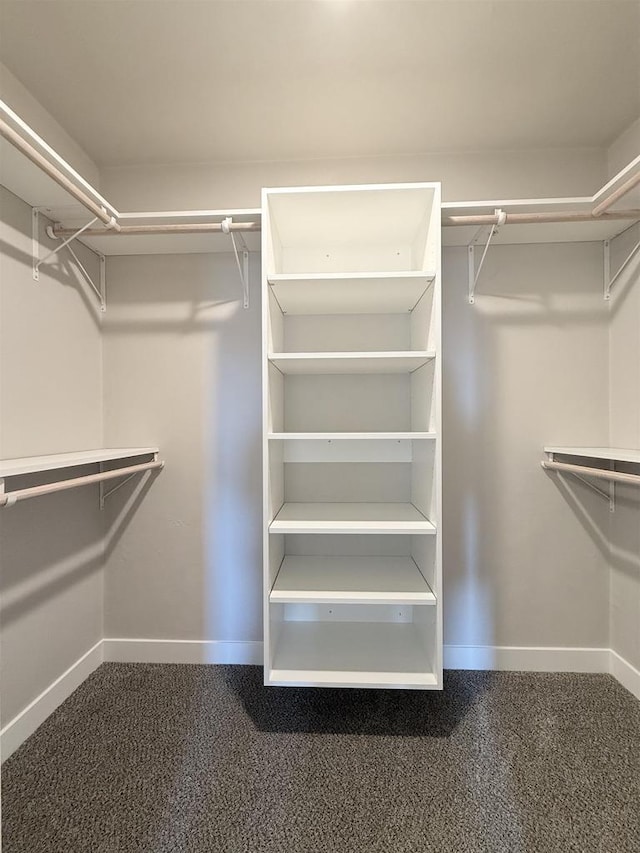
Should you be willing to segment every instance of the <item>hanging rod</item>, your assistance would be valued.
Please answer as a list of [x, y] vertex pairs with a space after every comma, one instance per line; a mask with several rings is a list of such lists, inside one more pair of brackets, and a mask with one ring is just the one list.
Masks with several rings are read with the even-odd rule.
[[[225, 230], [221, 222], [210, 222], [206, 223], [176, 223], [145, 225], [121, 225], [118, 230], [118, 235], [145, 235], [170, 234], [229, 233], [229, 230]], [[230, 231], [245, 232], [260, 232], [262, 223], [255, 221], [249, 222], [233, 222], [229, 227]], [[64, 228], [59, 225], [53, 227], [53, 232], [56, 237], [65, 237], [74, 233], [74, 229]], [[90, 229], [84, 232], [84, 236], [106, 236], [114, 232], [101, 229]]]
[[[109, 228], [116, 231], [120, 230], [115, 217], [102, 206], [95, 201], [86, 193], [78, 187], [59, 169], [51, 163], [26, 140], [21, 137], [4, 119], [0, 118], [0, 134], [60, 186]], [[107, 230], [100, 233], [109, 233]]]
[[39, 496], [102, 482], [107, 480], [130, 475], [149, 470], [158, 470], [164, 467], [164, 461], [153, 461], [149, 462], [70, 479], [0, 494], [0, 507], [11, 506], [17, 502]]
[[533, 224], [571, 222], [589, 222], [613, 220], [640, 220], [640, 209], [630, 209], [626, 210], [606, 212], [596, 217], [593, 212], [558, 211], [554, 212], [526, 213], [505, 213], [506, 218], [502, 224], [497, 214], [460, 215], [442, 216], [442, 227], [448, 227], [457, 226], [515, 224]]
[[599, 217], [612, 205], [626, 194], [638, 184], [640, 183], [640, 171], [639, 171], [593, 208], [592, 212], [594, 216]]
[[[640, 208], [605, 213], [597, 217], [588, 212], [506, 213], [504, 221], [494, 214], [465, 215], [442, 216], [442, 227], [479, 225], [537, 224], [544, 223], [575, 222], [590, 222], [612, 220], [640, 220]], [[210, 233], [223, 233], [222, 223], [211, 223], [175, 223], [144, 225], [120, 225], [117, 234], [122, 235], [187, 234]], [[260, 232], [261, 222], [234, 222], [231, 227], [232, 231], [249, 232]], [[67, 237], [74, 233], [74, 229], [57, 226], [52, 229], [56, 237]], [[84, 236], [107, 236], [115, 232], [101, 229], [91, 229], [85, 232]]]
[[617, 482], [640, 484], [640, 474], [633, 474], [591, 467], [545, 460], [541, 462], [541, 466], [545, 469], [549, 470], [564, 471], [578, 475], [584, 475], [596, 478]]

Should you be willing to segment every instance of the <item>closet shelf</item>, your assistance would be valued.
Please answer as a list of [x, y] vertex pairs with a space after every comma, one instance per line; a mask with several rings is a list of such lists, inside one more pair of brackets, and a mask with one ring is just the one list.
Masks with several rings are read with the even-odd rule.
[[416, 626], [412, 623], [319, 621], [284, 621], [281, 626], [279, 637], [267, 683], [273, 685], [357, 687], [435, 688], [439, 684], [436, 674], [431, 671], [423, 641]]
[[290, 533], [395, 534], [415, 533], [420, 534], [436, 534], [436, 527], [412, 503], [329, 503], [286, 502], [269, 525], [269, 530], [273, 533]]
[[159, 453], [159, 447], [137, 447], [135, 448], [119, 448], [97, 449], [29, 457], [12, 458], [0, 460], [0, 477], [9, 477], [75, 467], [97, 463], [128, 459], [140, 456], [153, 455]]
[[274, 353], [269, 356], [269, 361], [273, 364], [284, 374], [384, 374], [411, 373], [435, 358], [435, 351], [401, 351], [397, 352], [324, 352], [302, 353]]
[[282, 432], [268, 434], [269, 440], [288, 441], [316, 441], [320, 440], [329, 441], [358, 441], [362, 440], [393, 441], [418, 440], [436, 440], [436, 432], [414, 432], [406, 431], [404, 432]]
[[617, 448], [607, 447], [568, 447], [544, 446], [544, 452], [558, 455], [618, 462], [640, 464], [640, 449]]
[[412, 311], [435, 278], [435, 271], [403, 271], [401, 272], [348, 273], [268, 274], [268, 282], [275, 297], [284, 314], [308, 314], [403, 313]]
[[270, 595], [270, 603], [322, 603], [435, 605], [436, 597], [411, 557], [349, 556], [332, 557], [326, 556], [288, 556], [284, 558]]
[[[599, 447], [558, 447], [546, 446], [543, 451], [548, 455], [548, 459], [541, 462], [542, 469], [573, 475], [608, 501], [611, 512], [615, 510], [615, 483], [634, 485], [640, 485], [640, 470], [626, 471], [616, 470], [614, 466], [619, 463], [628, 466], [640, 466], [640, 450], [634, 449]], [[594, 479], [610, 482], [608, 494], [591, 482]], [[596, 463], [609, 463], [608, 467], [598, 464], [579, 464], [572, 460], [592, 460]], [[556, 455], [562, 457], [561, 461], [555, 459]]]
[[[137, 474], [164, 468], [164, 462], [158, 460], [158, 448], [144, 448], [103, 449], [34, 457], [26, 457], [10, 459], [0, 461], [0, 507], [11, 506], [20, 501], [89, 485], [100, 484], [100, 507], [103, 508], [105, 499]], [[35, 474], [107, 462], [121, 461], [143, 456], [153, 456], [153, 460], [148, 460], [91, 474], [53, 481], [8, 492], [4, 491], [4, 478], [31, 474]], [[125, 477], [122, 481], [107, 492], [104, 491], [104, 483], [110, 480]]]

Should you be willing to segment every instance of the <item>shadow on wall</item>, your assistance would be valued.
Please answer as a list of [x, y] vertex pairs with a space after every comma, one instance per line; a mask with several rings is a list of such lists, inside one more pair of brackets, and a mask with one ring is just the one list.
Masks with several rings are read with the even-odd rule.
[[[207, 428], [204, 433], [203, 457], [205, 461], [203, 541], [205, 551], [204, 628], [207, 638], [225, 641], [258, 641], [262, 639], [262, 442], [261, 301], [260, 256], [253, 253], [250, 257], [250, 305], [245, 311], [238, 302], [234, 315], [211, 344], [208, 387], [204, 391]], [[230, 300], [238, 293], [237, 273], [232, 269], [221, 275], [217, 290]]]
[[175, 255], [109, 259], [107, 270], [110, 297], [105, 324], [106, 441], [116, 445], [147, 443], [158, 446], [167, 466], [156, 478], [129, 484], [109, 500], [107, 556], [111, 558], [107, 572], [107, 630], [110, 636], [158, 638], [173, 640], [235, 641], [260, 640], [261, 624], [261, 328], [259, 255], [250, 255], [250, 309], [242, 310], [241, 287], [233, 253], [204, 255]]
[[448, 738], [490, 687], [494, 676], [491, 672], [473, 672], [449, 671], [445, 673], [443, 691], [284, 687], [263, 687], [262, 667], [225, 667], [224, 676], [227, 684], [239, 698], [257, 729], [262, 732], [302, 734], [320, 734], [363, 735], [387, 737], [417, 737]]
[[[102, 568], [103, 560], [103, 547], [96, 487], [91, 487], [38, 498], [0, 510], [0, 615], [3, 627], [7, 627], [13, 622], [70, 588], [82, 578]], [[19, 489], [58, 480], [57, 471], [43, 474], [13, 478], [11, 488]], [[73, 477], [93, 473], [93, 468], [77, 468]]]
[[[545, 477], [539, 465], [544, 444], [607, 444], [608, 416], [606, 406], [608, 309], [602, 297], [600, 245], [495, 245], [488, 254], [473, 306], [467, 303], [467, 261], [465, 249], [444, 250], [443, 321], [444, 383], [443, 390], [445, 643], [477, 645], [580, 645], [598, 641], [589, 637], [591, 614], [601, 610], [599, 597], [606, 589], [606, 536], [608, 509], [584, 486], [571, 484], [571, 494], [557, 478]], [[571, 624], [563, 618], [572, 605], [564, 590], [582, 578], [592, 589], [587, 611]], [[598, 550], [583, 536], [576, 539], [576, 528], [569, 516], [574, 513]], [[559, 594], [550, 599], [549, 588], [556, 588]]]

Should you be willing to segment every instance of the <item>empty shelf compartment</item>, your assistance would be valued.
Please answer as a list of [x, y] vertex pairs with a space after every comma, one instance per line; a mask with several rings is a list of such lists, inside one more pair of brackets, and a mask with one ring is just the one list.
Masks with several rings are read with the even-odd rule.
[[419, 688], [438, 688], [438, 678], [433, 669], [420, 631], [414, 623], [307, 621], [288, 621], [281, 624], [271, 670], [268, 675], [268, 683], [275, 685]]

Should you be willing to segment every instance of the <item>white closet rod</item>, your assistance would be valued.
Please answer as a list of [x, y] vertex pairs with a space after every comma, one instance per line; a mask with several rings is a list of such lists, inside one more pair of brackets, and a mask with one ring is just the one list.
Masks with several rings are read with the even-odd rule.
[[94, 484], [124, 476], [128, 476], [144, 471], [160, 469], [164, 467], [164, 461], [153, 461], [140, 464], [84, 476], [0, 494], [0, 507], [12, 505], [16, 502], [39, 496], [88, 485]]
[[[261, 230], [261, 222], [253, 221], [247, 222], [233, 222], [224, 230], [221, 222], [195, 223], [173, 223], [146, 225], [121, 225], [117, 232], [119, 236], [126, 235], [190, 234], [209, 233], [228, 233], [228, 230], [239, 232], [252, 232]], [[72, 235], [76, 230], [58, 226], [54, 226], [53, 231], [54, 235], [61, 238]], [[85, 231], [82, 236], [105, 236], [114, 232], [97, 228]]]
[[[608, 220], [640, 220], [640, 208], [629, 210], [609, 212], [596, 217], [590, 212], [579, 213], [570, 211], [547, 213], [507, 213], [505, 224], [523, 224], [577, 222], [590, 222]], [[222, 229], [221, 223], [173, 223], [146, 225], [121, 225], [118, 231], [118, 235], [198, 234], [207, 233], [220, 233]], [[443, 216], [442, 222], [443, 227], [499, 224], [497, 215], [493, 214], [481, 215], [459, 215]], [[231, 226], [232, 231], [256, 232], [261, 230], [261, 222], [234, 222]], [[63, 238], [74, 234], [75, 230], [55, 225], [53, 231], [56, 237]], [[84, 236], [105, 236], [112, 232], [101, 229], [90, 229], [84, 232]]]
[[[95, 216], [112, 230], [119, 231], [120, 227], [117, 223], [115, 217], [71, 181], [66, 175], [50, 162], [27, 141], [20, 136], [7, 122], [0, 118], [0, 135], [6, 139], [53, 180]], [[104, 230], [99, 233], [109, 233]]]
[[[506, 219], [503, 224], [534, 224], [572, 222], [587, 222], [613, 220], [640, 220], [640, 209], [631, 209], [618, 211], [606, 212], [597, 216], [592, 212], [559, 211], [553, 212], [529, 213], [506, 213]], [[485, 225], [501, 224], [499, 214], [479, 214], [477, 215], [451, 215], [442, 217], [442, 227], [458, 226]]]
[[562, 471], [578, 475], [582, 475], [611, 481], [640, 484], [640, 475], [620, 472], [566, 463], [562, 463], [553, 461], [542, 461], [541, 464], [544, 469]]
[[594, 207], [592, 212], [594, 216], [600, 217], [608, 208], [625, 195], [639, 183], [640, 183], [640, 172], [631, 177], [616, 190]]

